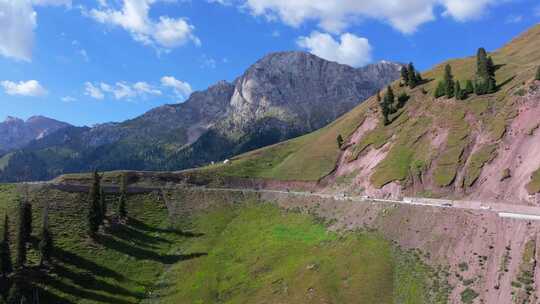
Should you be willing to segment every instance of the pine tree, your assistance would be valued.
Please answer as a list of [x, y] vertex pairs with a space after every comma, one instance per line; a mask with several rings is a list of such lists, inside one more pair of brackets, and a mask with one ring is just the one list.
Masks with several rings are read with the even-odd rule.
[[540, 81], [540, 65], [537, 70], [535, 79], [538, 81]]
[[118, 207], [118, 213], [119, 217], [124, 218], [127, 216], [126, 204], [127, 196], [127, 175], [123, 174], [121, 178], [120, 195]]
[[404, 92], [402, 92], [398, 97], [398, 101], [397, 108], [399, 109], [404, 107], [406, 103], [410, 98], [411, 97]]
[[485, 80], [489, 77], [488, 64], [488, 59], [486, 50], [483, 48], [479, 48], [477, 52], [477, 76]]
[[486, 68], [487, 72], [489, 77], [495, 77], [495, 66], [493, 60], [491, 56], [489, 56], [486, 62], [487, 67]]
[[466, 82], [466, 86], [465, 91], [467, 95], [473, 94], [474, 92], [474, 86], [472, 80], [467, 80]]
[[88, 223], [88, 229], [89, 235], [93, 238], [95, 238], [99, 229], [100, 224], [102, 223], [101, 208], [99, 196], [100, 182], [100, 177], [96, 169], [93, 176], [93, 182], [89, 192], [89, 208], [87, 217]]
[[404, 85], [408, 85], [409, 79], [409, 77], [408, 68], [404, 66], [401, 68], [401, 72], [402, 82]]
[[444, 79], [445, 89], [445, 93], [448, 98], [450, 98], [454, 97], [454, 93], [455, 85], [452, 73], [452, 69], [450, 65], [448, 63], [445, 67]]
[[39, 244], [39, 248], [41, 256], [40, 265], [42, 266], [51, 262], [51, 258], [53, 249], [53, 239], [52, 235], [49, 230], [48, 219], [48, 206], [44, 207], [43, 215], [42, 230], [41, 235], [41, 239]]
[[475, 92], [478, 95], [488, 94], [496, 92], [497, 88], [495, 77], [495, 66], [491, 57], [488, 57], [485, 48], [480, 48], [477, 53], [477, 67]]
[[27, 243], [31, 241], [32, 225], [32, 206], [28, 201], [26, 198], [23, 205], [23, 212], [24, 222], [25, 228], [24, 226], [25, 235], [24, 237]]
[[6, 213], [4, 221], [4, 225], [3, 238], [0, 244], [0, 274], [4, 277], [8, 275], [13, 271], [13, 267], [11, 257], [10, 241], [9, 234], [9, 219]]
[[439, 98], [445, 95], [446, 95], [445, 83], [443, 81], [439, 81], [437, 86], [434, 92], [434, 96], [435, 98]]
[[461, 86], [459, 81], [456, 81], [455, 84], [455, 89], [454, 89], [456, 100], [465, 100], [467, 96], [465, 91], [461, 89]]
[[19, 219], [17, 225], [17, 234], [16, 245], [17, 251], [15, 265], [18, 268], [23, 268], [26, 262], [27, 254], [27, 245], [26, 247], [28, 233], [26, 230], [28, 226], [25, 221], [27, 217], [25, 213], [27, 209], [24, 202], [19, 203]]
[[407, 83], [410, 88], [415, 88], [418, 83], [418, 81], [416, 77], [416, 71], [412, 62], [408, 64], [407, 70], [408, 68], [408, 73], [407, 73], [409, 76], [408, 81]]
[[102, 224], [105, 219], [106, 219], [107, 213], [107, 204], [103, 190], [103, 187], [100, 187], [100, 200], [101, 212], [101, 216]]
[[342, 148], [344, 142], [343, 138], [341, 134], [340, 133], [337, 137], [337, 144], [340, 149]]

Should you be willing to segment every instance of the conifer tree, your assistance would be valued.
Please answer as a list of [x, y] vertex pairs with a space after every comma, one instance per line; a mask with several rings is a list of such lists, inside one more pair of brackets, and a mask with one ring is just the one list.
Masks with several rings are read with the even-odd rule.
[[23, 220], [24, 224], [25, 238], [26, 242], [30, 242], [31, 240], [32, 226], [32, 206], [28, 201], [26, 198], [23, 204], [23, 214], [24, 219]]
[[456, 81], [455, 82], [455, 86], [454, 93], [457, 101], [458, 100], [462, 100], [466, 99], [466, 93], [465, 91], [461, 89], [461, 86], [459, 80], [458, 80]]
[[411, 97], [404, 92], [402, 92], [398, 97], [398, 101], [397, 108], [399, 109], [404, 107], [406, 103], [410, 98]]
[[496, 92], [497, 88], [495, 77], [495, 66], [491, 57], [488, 57], [485, 48], [479, 48], [477, 55], [477, 67], [475, 92], [478, 95], [488, 94]]
[[127, 174], [123, 174], [121, 178], [120, 192], [120, 196], [118, 206], [118, 213], [119, 217], [124, 218], [127, 216], [126, 204], [127, 196]]
[[105, 219], [106, 219], [107, 213], [107, 203], [105, 199], [105, 196], [103, 191], [103, 187], [100, 187], [100, 200], [101, 212], [101, 216], [102, 224]]
[[454, 93], [455, 85], [452, 73], [452, 71], [451, 67], [448, 63], [445, 67], [444, 79], [445, 95], [449, 98], [450, 98], [454, 97]]
[[535, 79], [538, 81], [540, 81], [540, 65], [537, 70]]
[[472, 80], [467, 80], [466, 82], [466, 86], [465, 91], [467, 95], [473, 94], [474, 92], [474, 86]]
[[487, 67], [486, 69], [489, 77], [495, 77], [495, 66], [493, 60], [491, 56], [489, 56], [486, 63]]
[[407, 70], [408, 68], [408, 81], [407, 83], [410, 88], [415, 88], [418, 83], [418, 81], [416, 77], [416, 71], [412, 62], [408, 64]]
[[401, 69], [401, 74], [402, 82], [404, 85], [408, 85], [409, 79], [409, 77], [408, 68], [404, 66]]
[[88, 229], [89, 235], [93, 238], [95, 238], [99, 229], [100, 224], [102, 223], [101, 208], [99, 195], [100, 189], [100, 177], [96, 169], [93, 175], [93, 182], [90, 189], [89, 194], [89, 208], [87, 217], [88, 225]]
[[28, 233], [26, 230], [28, 226], [25, 221], [27, 217], [26, 216], [26, 210], [29, 210], [25, 206], [26, 203], [24, 201], [19, 204], [19, 219], [17, 225], [17, 230], [16, 249], [17, 247], [15, 266], [18, 268], [23, 268], [26, 262], [27, 254], [27, 245], [26, 247]]
[[341, 134], [340, 133], [337, 137], [337, 144], [340, 149], [342, 148], [344, 142], [343, 138]]
[[439, 81], [437, 86], [434, 92], [434, 96], [435, 98], [439, 98], [445, 95], [446, 95], [445, 83], [443, 81]]
[[483, 48], [479, 48], [477, 52], [477, 76], [483, 79], [487, 79], [489, 75], [488, 66], [488, 59], [486, 50]]
[[4, 277], [8, 276], [13, 271], [13, 267], [11, 257], [10, 241], [9, 234], [9, 219], [6, 213], [4, 221], [4, 227], [3, 236], [2, 240], [0, 244], [0, 276]]
[[43, 266], [51, 262], [51, 258], [53, 249], [53, 238], [51, 233], [49, 229], [48, 220], [48, 206], [46, 206], [43, 211], [43, 219], [42, 224], [41, 239], [39, 245], [40, 255], [41, 253], [40, 265]]

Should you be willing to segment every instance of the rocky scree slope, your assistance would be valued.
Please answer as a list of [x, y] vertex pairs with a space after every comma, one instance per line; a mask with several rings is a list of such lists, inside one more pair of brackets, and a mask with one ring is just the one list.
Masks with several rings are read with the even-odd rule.
[[[90, 128], [67, 128], [60, 132], [34, 141], [18, 152], [15, 158], [4, 160], [7, 164], [0, 177], [4, 181], [32, 180], [50, 178], [62, 173], [88, 171], [97, 168], [101, 170], [129, 169], [134, 170], [178, 170], [225, 159], [233, 155], [278, 142], [313, 131], [324, 126], [351, 109], [392, 81], [398, 78], [401, 65], [387, 62], [383, 62], [358, 69], [325, 60], [304, 52], [282, 52], [268, 55], [257, 62], [232, 83], [222, 81], [204, 91], [193, 93], [185, 103], [161, 106], [134, 119], [119, 123], [109, 123]], [[32, 172], [23, 169], [32, 167]]]
[[[540, 64], [540, 25], [536, 25], [500, 49], [490, 53], [496, 66], [496, 80], [499, 85], [497, 93], [479, 96], [472, 94], [465, 100], [433, 97], [437, 82], [443, 78], [445, 64], [451, 65], [455, 78], [464, 86], [466, 80], [476, 78], [476, 57], [451, 60], [423, 73], [425, 83], [413, 89], [394, 83], [393, 88], [396, 96], [405, 93], [410, 97], [405, 106], [392, 116], [390, 125], [384, 125], [378, 101], [374, 96], [323, 129], [299, 138], [233, 158], [230, 165], [207, 168], [201, 171], [228, 176], [271, 179], [286, 181], [316, 181], [322, 188], [382, 197], [420, 196], [462, 198], [530, 204], [536, 204], [540, 185], [539, 121], [540, 111], [540, 82], [534, 80], [535, 71]], [[337, 146], [336, 138], [340, 134], [346, 139], [342, 149]]]

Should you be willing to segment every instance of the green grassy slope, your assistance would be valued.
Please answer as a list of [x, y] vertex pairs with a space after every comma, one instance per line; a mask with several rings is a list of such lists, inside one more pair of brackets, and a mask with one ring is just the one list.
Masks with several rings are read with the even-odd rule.
[[[372, 233], [339, 234], [327, 231], [325, 226], [308, 215], [283, 211], [272, 205], [264, 204], [239, 204], [232, 208], [218, 208], [170, 223], [164, 202], [157, 201], [155, 195], [139, 195], [130, 197], [128, 204], [130, 219], [127, 225], [109, 227], [96, 243], [86, 237], [86, 205], [83, 201], [85, 195], [46, 190], [31, 193], [33, 208], [34, 240], [30, 246], [28, 267], [23, 273], [26, 291], [39, 290], [41, 303], [307, 303], [349, 303], [359, 301], [363, 303], [445, 303], [446, 290], [433, 290], [434, 279], [438, 274], [423, 264], [417, 255], [396, 249], [391, 243]], [[41, 209], [44, 201], [49, 201], [49, 221], [55, 243], [54, 264], [47, 272], [38, 268], [39, 255], [36, 249], [41, 218]], [[1, 185], [0, 190], [0, 210], [11, 215], [11, 228], [15, 231], [17, 188], [10, 185]], [[11, 231], [11, 239], [15, 240], [15, 232]], [[115, 210], [112, 202], [109, 210]]]
[[[152, 195], [129, 198], [128, 207], [133, 218], [128, 225], [111, 229], [101, 237], [99, 242], [92, 242], [86, 238], [86, 210], [85, 195], [71, 194], [54, 191], [44, 191], [32, 194], [34, 231], [35, 240], [30, 247], [28, 268], [25, 273], [25, 281], [40, 290], [40, 298], [43, 303], [137, 303], [144, 299], [154, 287], [156, 281], [167, 266], [190, 257], [189, 253], [181, 253], [178, 247], [188, 238], [177, 231], [169, 229], [167, 211], [163, 203], [157, 203]], [[37, 270], [39, 256], [37, 250], [42, 204], [46, 201], [50, 202], [50, 212], [49, 221], [56, 247], [54, 255], [56, 260], [53, 268], [46, 273]], [[0, 190], [0, 211], [8, 212], [10, 216], [13, 243], [15, 239], [16, 207], [15, 186], [1, 185]], [[15, 256], [14, 243], [11, 256]], [[114, 205], [110, 205], [110, 209], [114, 210]]]
[[[451, 64], [455, 78], [465, 87], [466, 80], [475, 78], [476, 60], [474, 56], [445, 62], [422, 74], [426, 83], [412, 90], [408, 88], [399, 86], [397, 82], [393, 85], [396, 96], [405, 91], [411, 98], [396, 120], [388, 126], [380, 124], [373, 131], [369, 132], [355, 145], [349, 148], [353, 156], [350, 161], [362, 156], [366, 149], [383, 147], [387, 142], [392, 144], [388, 155], [376, 168], [369, 181], [378, 188], [392, 181], [401, 181], [405, 186], [412, 176], [423, 175], [435, 187], [446, 187], [453, 184], [470, 157], [470, 149], [475, 143], [475, 136], [479, 134], [487, 138], [483, 151], [490, 150], [490, 155], [476, 155], [473, 163], [463, 175], [468, 187], [473, 184], [486, 161], [488, 161], [504, 134], [509, 121], [517, 115], [513, 97], [527, 86], [540, 63], [540, 25], [537, 25], [497, 51], [490, 53], [497, 67], [496, 78], [500, 87], [497, 93], [481, 96], [473, 95], [463, 102], [444, 98], [434, 99], [433, 92], [438, 81], [443, 77], [444, 65]], [[331, 173], [335, 167], [340, 151], [336, 144], [336, 135], [341, 134], [347, 139], [368, 116], [380, 117], [379, 108], [375, 98], [371, 98], [328, 126], [314, 133], [280, 144], [235, 157], [230, 165], [221, 165], [203, 169], [216, 174], [285, 180], [317, 181]], [[445, 131], [448, 135], [441, 145], [434, 147], [426, 134], [434, 134]]]
[[431, 270], [420, 262], [414, 255], [398, 251], [388, 242], [374, 234], [356, 233], [341, 235], [326, 231], [325, 227], [315, 222], [309, 216], [281, 211], [272, 205], [248, 205], [235, 208], [218, 209], [195, 217], [192, 224], [196, 231], [205, 233], [204, 237], [190, 240], [186, 247], [192, 252], [208, 252], [207, 256], [177, 264], [165, 275], [164, 282], [176, 282], [160, 290], [156, 299], [159, 303], [379, 303], [444, 303], [444, 290], [432, 290]]

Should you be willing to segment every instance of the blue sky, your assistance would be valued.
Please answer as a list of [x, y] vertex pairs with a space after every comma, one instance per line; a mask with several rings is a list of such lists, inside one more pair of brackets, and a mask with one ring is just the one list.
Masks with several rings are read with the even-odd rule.
[[44, 115], [78, 125], [84, 125], [129, 119], [161, 104], [182, 102], [192, 90], [201, 90], [221, 79], [232, 81], [250, 65], [269, 52], [288, 50], [305, 50], [330, 60], [357, 66], [381, 60], [405, 62], [413, 61], [421, 69], [426, 69], [445, 59], [472, 55], [480, 45], [492, 50], [501, 46], [512, 38], [540, 21], [540, 4], [538, 0], [410, 0], [406, 1], [386, 0], [287, 0], [0, 0], [0, 118], [10, 115], [25, 118], [34, 115]]

